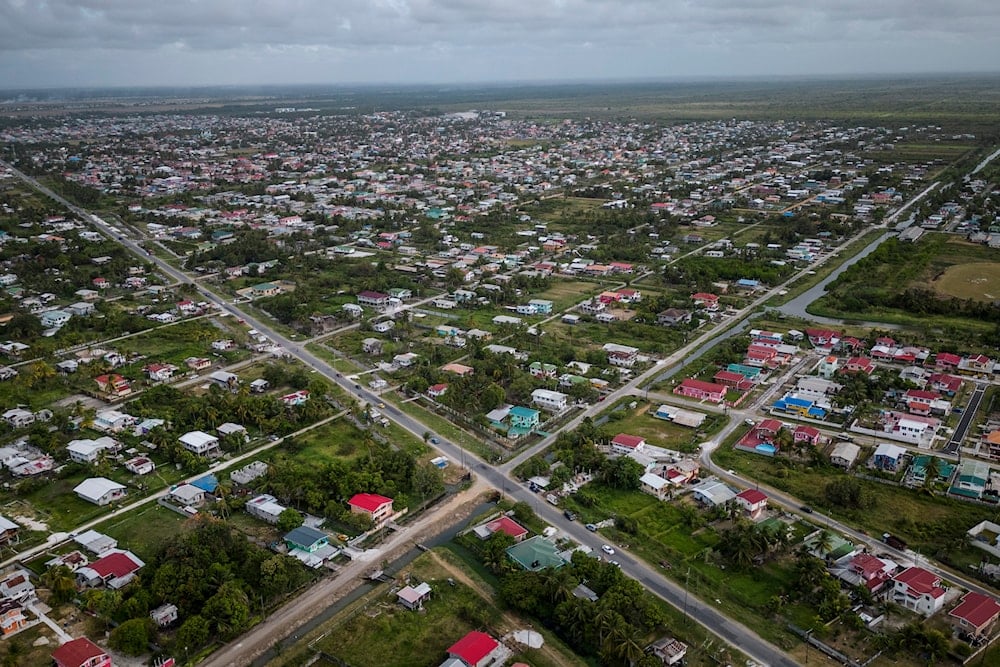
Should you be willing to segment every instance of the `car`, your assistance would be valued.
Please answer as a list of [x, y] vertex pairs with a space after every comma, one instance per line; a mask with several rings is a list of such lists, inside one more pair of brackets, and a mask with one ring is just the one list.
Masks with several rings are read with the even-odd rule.
[[606, 400], [607, 396], [605, 395], [603, 395], [598, 398], [598, 402], [602, 402]]
[[614, 548], [609, 545], [605, 544], [600, 548], [607, 554], [610, 555], [614, 555], [615, 551]]
[[609, 559], [608, 562], [611, 565], [615, 567], [619, 567], [620, 569], [620, 564], [618, 561]]
[[573, 521], [576, 519], [576, 513], [571, 510], [566, 510], [564, 511], [564, 515], [568, 520]]
[[744, 419], [744, 424], [751, 427], [755, 425], [757, 423], [752, 419]]
[[808, 505], [804, 505], [799, 508], [802, 512], [809, 514], [813, 513], [814, 510], [809, 506]]
[[432, 445], [436, 445], [440, 444], [440, 440], [436, 437], [431, 437], [429, 440]]
[[378, 408], [383, 409], [385, 408], [385, 406], [384, 402], [379, 402], [378, 404]]
[[354, 387], [355, 390], [360, 390], [361, 388], [359, 384], [355, 384]]
[[585, 525], [585, 527], [588, 531], [595, 532], [596, 532], [597, 528], [595, 524], [589, 523]]

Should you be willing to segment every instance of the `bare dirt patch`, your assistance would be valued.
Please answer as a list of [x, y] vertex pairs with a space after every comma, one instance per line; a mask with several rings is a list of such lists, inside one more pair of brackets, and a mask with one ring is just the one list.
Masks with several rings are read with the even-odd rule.
[[953, 265], [932, 283], [935, 290], [947, 295], [962, 299], [971, 299], [985, 301], [992, 301], [1000, 298], [1000, 263], [986, 262], [979, 262], [967, 264]]

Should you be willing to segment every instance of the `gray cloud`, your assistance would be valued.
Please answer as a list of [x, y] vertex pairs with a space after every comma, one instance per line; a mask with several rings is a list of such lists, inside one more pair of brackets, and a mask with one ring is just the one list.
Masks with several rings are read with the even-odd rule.
[[558, 78], [980, 70], [995, 69], [1000, 59], [1000, 4], [994, 0], [841, 0], [837, 2], [761, 0], [199, 0], [0, 0], [0, 87], [66, 85], [384, 81], [446, 81], [539, 78]]

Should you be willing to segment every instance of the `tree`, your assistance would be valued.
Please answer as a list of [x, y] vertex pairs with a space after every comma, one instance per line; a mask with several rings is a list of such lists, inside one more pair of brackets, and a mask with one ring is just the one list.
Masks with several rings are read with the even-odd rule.
[[72, 571], [65, 564], [48, 569], [42, 576], [42, 581], [51, 591], [53, 601], [58, 604], [67, 602], [73, 599], [76, 594], [76, 590], [75, 579]]
[[152, 628], [152, 622], [148, 617], [129, 619], [110, 632], [109, 644], [112, 648], [131, 656], [138, 656], [147, 652]]
[[303, 515], [298, 511], [293, 508], [287, 508], [279, 514], [277, 524], [278, 529], [283, 532], [288, 532], [302, 525], [304, 521]]
[[225, 637], [232, 637], [243, 631], [247, 626], [250, 615], [249, 598], [236, 581], [228, 581], [221, 585], [216, 593], [206, 601], [203, 611], [206, 617], [211, 618], [218, 633]]
[[176, 634], [174, 644], [176, 649], [184, 650], [185, 657], [190, 650], [196, 650], [205, 644], [209, 638], [210, 628], [209, 622], [202, 616], [196, 614], [190, 617], [181, 625]]
[[606, 485], [616, 489], [629, 490], [637, 490], [640, 486], [640, 480], [644, 472], [643, 466], [629, 457], [620, 457], [606, 461], [601, 470], [601, 479]]

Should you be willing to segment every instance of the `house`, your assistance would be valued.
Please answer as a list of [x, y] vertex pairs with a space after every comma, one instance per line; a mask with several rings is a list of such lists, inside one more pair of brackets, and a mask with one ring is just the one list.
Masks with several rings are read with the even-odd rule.
[[[93, 314], [96, 309], [95, 304], [84, 301], [79, 302], [67, 306], [65, 310], [72, 315], [77, 316], [87, 316]], [[96, 291], [94, 295], [96, 299]]]
[[310, 398], [310, 394], [309, 390], [300, 390], [281, 396], [279, 400], [286, 406], [291, 407], [299, 406], [307, 402]]
[[727, 390], [726, 386], [691, 378], [685, 378], [673, 391], [674, 394], [680, 395], [695, 399], [700, 401], [705, 400], [715, 403], [720, 403], [724, 400]]
[[261, 378], [252, 381], [249, 386], [251, 393], [258, 394], [265, 392], [270, 386], [268, 381]]
[[422, 609], [423, 603], [430, 599], [431, 587], [426, 582], [422, 582], [415, 587], [408, 585], [397, 591], [397, 601], [409, 610], [413, 610]]
[[30, 425], [35, 422], [35, 414], [22, 408], [13, 408], [3, 413], [2, 417], [9, 425], [15, 428], [22, 428]]
[[15, 544], [19, 542], [19, 533], [18, 535], [20, 525], [0, 515], [0, 546], [11, 544]]
[[940, 577], [925, 569], [918, 567], [910, 567], [893, 577], [893, 588], [891, 592], [892, 601], [905, 608], [928, 617], [942, 608], [946, 591], [941, 585]]
[[878, 592], [892, 577], [892, 573], [896, 568], [896, 564], [891, 561], [885, 561], [868, 553], [860, 553], [852, 556], [845, 574], [841, 578], [853, 585], [862, 584], [872, 593]]
[[393, 499], [381, 495], [369, 493], [360, 493], [354, 495], [348, 502], [352, 513], [365, 514], [371, 519], [374, 527], [379, 528], [383, 527], [393, 518]]
[[666, 499], [669, 495], [672, 485], [668, 480], [651, 472], [645, 472], [640, 479], [640, 490], [653, 496], [660, 500]]
[[64, 643], [51, 654], [52, 659], [56, 667], [112, 667], [112, 657], [100, 647], [85, 637], [81, 637]]
[[876, 449], [872, 459], [872, 466], [878, 469], [893, 472], [897, 471], [900, 467], [906, 452], [903, 447], [889, 443], [880, 443]]
[[475, 534], [481, 539], [486, 539], [493, 534], [499, 531], [510, 536], [517, 542], [523, 541], [528, 535], [528, 529], [522, 526], [518, 522], [505, 515], [484, 524], [474, 529]]
[[360, 306], [372, 308], [380, 312], [386, 310], [388, 306], [390, 297], [389, 294], [368, 290], [357, 293], [357, 301]]
[[252, 286], [250, 289], [250, 296], [256, 298], [260, 298], [276, 296], [282, 292], [281, 286], [271, 282], [265, 282]]
[[393, 358], [393, 363], [400, 368], [405, 368], [414, 365], [419, 357], [419, 355], [411, 352], [396, 354]]
[[48, 329], [61, 327], [68, 323], [72, 316], [70, 312], [56, 309], [44, 312], [39, 317], [42, 327]]
[[847, 469], [853, 467], [861, 450], [860, 446], [849, 442], [839, 442], [832, 450], [830, 456], [830, 460], [833, 465]]
[[325, 533], [315, 528], [305, 525], [301, 525], [286, 534], [283, 540], [290, 551], [295, 549], [311, 553], [321, 550], [329, 544], [329, 536]]
[[175, 372], [177, 371], [177, 367], [171, 364], [157, 363], [145, 365], [143, 369], [150, 381], [159, 382], [164, 382], [170, 380]]
[[279, 515], [287, 508], [277, 502], [276, 498], [268, 494], [263, 494], [255, 497], [246, 503], [245, 508], [248, 513], [257, 518], [272, 524], [276, 524], [278, 520]]
[[19, 602], [12, 600], [9, 600], [0, 602], [0, 632], [4, 638], [16, 633], [28, 625], [29, 620], [24, 614], [24, 610]]
[[212, 363], [211, 359], [207, 358], [193, 357], [189, 357], [185, 359], [186, 366], [190, 369], [196, 371], [204, 370], [211, 367]]
[[718, 311], [719, 305], [719, 297], [716, 295], [708, 293], [696, 293], [691, 295], [692, 302], [695, 307], [700, 307], [710, 312]]
[[380, 321], [372, 323], [372, 330], [378, 333], [386, 333], [394, 328], [395, 324], [394, 320], [390, 319], [385, 319]]
[[103, 393], [110, 398], [122, 398], [131, 394], [131, 388], [130, 381], [126, 378], [118, 374], [104, 374], [96, 377], [94, 379], [99, 391]]
[[383, 343], [381, 339], [369, 337], [364, 339], [362, 343], [362, 351], [366, 354], [374, 356], [381, 355], [383, 350]]
[[823, 329], [806, 329], [805, 333], [809, 341], [814, 347], [819, 348], [829, 349], [835, 346], [840, 340], [842, 336], [839, 332]]
[[686, 644], [672, 637], [664, 637], [651, 644], [646, 650], [647, 653], [661, 660], [663, 665], [667, 667], [678, 664], [684, 659], [688, 647]]
[[543, 389], [537, 389], [532, 392], [532, 401], [542, 409], [551, 412], [560, 412], [566, 409], [568, 404], [568, 395], [559, 392]]
[[30, 578], [30, 573], [23, 569], [16, 569], [0, 580], [0, 600], [7, 601], [25, 602], [35, 596], [35, 588]]
[[137, 456], [130, 459], [124, 463], [124, 467], [130, 472], [136, 475], [143, 475], [150, 474], [155, 471], [155, 463], [150, 459], [144, 456]]
[[178, 617], [178, 609], [174, 604], [166, 603], [154, 609], [150, 613], [150, 617], [158, 627], [165, 627], [176, 621]]
[[115, 549], [86, 566], [79, 568], [76, 572], [77, 583], [81, 586], [90, 588], [104, 586], [113, 589], [120, 589], [134, 579], [136, 573], [144, 566], [144, 562], [129, 551]]
[[86, 439], [82, 439], [74, 440], [68, 443], [66, 449], [72, 461], [84, 464], [92, 464], [98, 461], [102, 453], [106, 451], [113, 453], [117, 452], [120, 446], [119, 443], [112, 438], [107, 436], [102, 436], [96, 440]]
[[540, 411], [521, 406], [515, 406], [510, 409], [508, 413], [511, 428], [528, 433], [532, 431], [538, 427], [540, 423]]
[[218, 386], [226, 390], [235, 391], [238, 387], [240, 381], [238, 376], [236, 374], [229, 372], [220, 370], [212, 373], [208, 376], [210, 380]]
[[167, 494], [167, 500], [183, 508], [190, 507], [194, 508], [199, 507], [205, 502], [205, 491], [190, 484], [185, 483], [175, 487]]
[[816, 427], [804, 425], [797, 425], [793, 432], [793, 443], [806, 443], [813, 446], [819, 445], [822, 439], [822, 434]]
[[634, 451], [641, 451], [646, 443], [644, 438], [619, 432], [610, 442], [612, 452], [617, 454], [624, 455]]
[[1000, 614], [1000, 605], [993, 597], [974, 591], [967, 592], [962, 600], [949, 614], [955, 627], [958, 631], [966, 633], [974, 638], [989, 636]]
[[827, 379], [831, 379], [837, 372], [840, 369], [839, 358], [832, 355], [823, 358], [820, 362], [817, 368], [818, 375], [822, 378]]
[[558, 369], [555, 365], [536, 361], [529, 364], [529, 373], [534, 377], [542, 379], [556, 377]]
[[503, 649], [500, 643], [489, 635], [478, 631], [472, 631], [448, 648], [448, 657], [460, 660], [467, 667], [486, 667], [494, 662], [501, 654]]
[[443, 383], [439, 383], [428, 387], [427, 392], [426, 392], [429, 397], [434, 398], [438, 398], [444, 395], [447, 391], [448, 385]]
[[532, 299], [527, 303], [534, 307], [534, 313], [538, 314], [547, 315], [552, 313], [553, 302], [549, 300], [539, 299]]
[[748, 518], [755, 521], [762, 517], [766, 512], [768, 497], [766, 494], [756, 489], [747, 489], [735, 495], [734, 502], [741, 507]]
[[870, 358], [861, 356], [853, 356], [848, 359], [841, 372], [850, 373], [862, 373], [866, 375], [871, 375], [874, 371], [876, 367], [874, 363]]
[[736, 494], [729, 486], [716, 478], [709, 478], [702, 481], [692, 487], [693, 495], [694, 499], [705, 506], [710, 507], [725, 506], [735, 498]]
[[670, 308], [660, 312], [657, 316], [657, 324], [667, 326], [675, 326], [681, 324], [690, 323], [692, 318], [692, 313], [686, 310], [674, 308]]
[[100, 555], [109, 551], [117, 547], [117, 542], [115, 539], [91, 529], [79, 534], [73, 538], [76, 543], [86, 550], [96, 555]]
[[97, 477], [86, 479], [74, 488], [74, 492], [82, 499], [100, 506], [103, 506], [125, 497], [127, 493], [127, 488], [123, 485], [103, 477]]
[[197, 455], [209, 458], [213, 458], [221, 456], [222, 452], [219, 443], [219, 438], [201, 431], [191, 431], [183, 435], [178, 439], [184, 448]]

